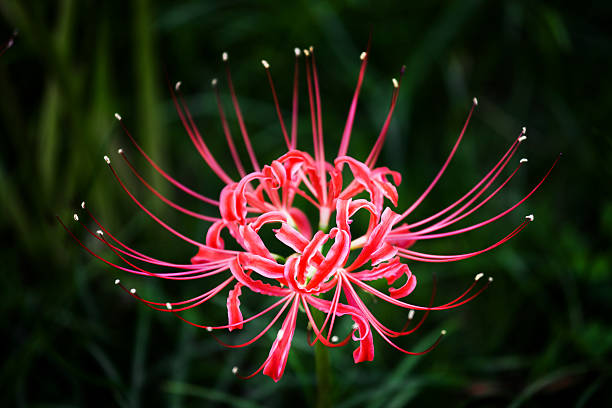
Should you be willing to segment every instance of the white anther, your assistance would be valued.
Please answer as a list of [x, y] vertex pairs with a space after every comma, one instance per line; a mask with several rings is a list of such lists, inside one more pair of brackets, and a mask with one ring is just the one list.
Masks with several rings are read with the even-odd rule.
[[522, 136], [518, 138], [518, 141], [521, 142], [527, 139], [527, 138], [526, 136]]
[[268, 69], [270, 67], [269, 63], [265, 60], [261, 60], [261, 62], [265, 69]]
[[121, 282], [120, 281], [119, 279], [115, 279], [114, 284], [117, 285]]
[[130, 289], [130, 293], [133, 294], [137, 293], [136, 292], [136, 290], [137, 289], [134, 288]]
[[360, 55], [360, 60], [364, 60], [367, 56], [367, 53], [366, 52], [362, 52]]
[[478, 101], [476, 97], [473, 98], [473, 103], [474, 105], [478, 105]]
[[168, 310], [172, 310], [172, 306], [171, 303], [167, 302], [165, 305]]
[[443, 336], [447, 334], [447, 332], [444, 328], [442, 331], [441, 329], [441, 335]]
[[525, 218], [532, 222], [533, 222], [535, 217], [534, 216], [533, 214], [529, 214], [531, 215], [527, 215]]
[[277, 334], [277, 339], [281, 339], [282, 338], [284, 334], [284, 330], [283, 329], [279, 329], [278, 333]]
[[109, 163], [111, 162], [109, 157], [105, 155], [104, 158], [104, 159], [107, 164], [111, 164]]
[[211, 81], [211, 84], [213, 87], [217, 85], [218, 80], [217, 78], [213, 78]]
[[490, 282], [494, 281], [493, 280], [493, 277], [489, 277], [488, 280]]
[[214, 330], [210, 327], [206, 327], [207, 332], [211, 332]]
[[178, 91], [179, 91], [180, 87], [181, 87], [182, 83], [181, 81], [177, 81], [175, 85], [175, 90]]
[[412, 308], [410, 311], [409, 309], [408, 315], [408, 319], [411, 320], [413, 319], [415, 312]]
[[97, 230], [96, 233], [97, 235], [102, 236], [104, 235], [102, 230]]
[[399, 86], [399, 85], [398, 81], [394, 78], [392, 78], [392, 81], [394, 88], [398, 88]]
[[308, 57], [310, 54], [310, 52], [306, 49], [303, 50], [304, 55]]
[[125, 151], [121, 148], [118, 149], [118, 154], [123, 154], [124, 152]]
[[85, 205], [86, 205], [84, 200], [83, 202], [82, 200], [81, 207], [81, 208], [85, 209]]
[[232, 372], [235, 376], [237, 374], [239, 370], [237, 366], [235, 366], [232, 368]]
[[526, 158], [522, 158], [520, 161], [520, 163], [527, 163], [528, 161], [528, 159]]
[[332, 344], [333, 343], [337, 343], [339, 340], [338, 336], [335, 335], [331, 337]]
[[354, 329], [352, 330], [357, 330], [359, 329], [359, 325], [356, 323], [354, 323], [352, 327]]
[[526, 133], [526, 127], [522, 127], [522, 134], [525, 135]]
[[79, 218], [77, 214], [75, 213], [73, 216], [74, 220], [77, 221], [79, 220]]
[[121, 121], [122, 119], [123, 118], [119, 115], [121, 114], [115, 113], [114, 115], [117, 120]]
[[297, 48], [294, 48], [294, 52], [296, 56], [296, 57], [300, 55], [301, 52], [299, 48], [295, 47]]
[[227, 52], [223, 52], [222, 55], [222, 59], [223, 61], [227, 61], [228, 59], [228, 54]]
[[475, 278], [475, 281], [477, 281], [481, 279], [484, 275], [483, 273], [479, 273], [475, 276], [474, 280]]

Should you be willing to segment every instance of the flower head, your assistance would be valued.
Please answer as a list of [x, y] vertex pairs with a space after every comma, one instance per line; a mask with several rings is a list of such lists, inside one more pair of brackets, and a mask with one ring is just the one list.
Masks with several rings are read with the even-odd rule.
[[[85, 247], [90, 253], [119, 270], [140, 275], [172, 280], [202, 280], [214, 276], [225, 277], [220, 284], [194, 298], [178, 301], [151, 301], [115, 282], [136, 298], [152, 308], [173, 314], [188, 323], [211, 331], [243, 329], [250, 322], [271, 314], [270, 323], [249, 341], [228, 347], [248, 346], [260, 338], [282, 319], [267, 359], [250, 377], [261, 371], [277, 381], [283, 376], [299, 313], [302, 309], [315, 338], [311, 344], [319, 342], [329, 347], [340, 347], [355, 341], [353, 356], [356, 363], [374, 360], [373, 333], [396, 349], [407, 354], [423, 354], [436, 346], [440, 338], [425, 351], [411, 352], [400, 346], [397, 340], [418, 330], [430, 311], [455, 308], [478, 296], [491, 282], [491, 277], [480, 284], [483, 274], [478, 274], [468, 289], [452, 301], [441, 305], [416, 306], [406, 300], [418, 283], [407, 261], [442, 263], [463, 260], [488, 251], [504, 243], [526, 227], [534, 218], [530, 214], [511, 232], [486, 248], [469, 253], [448, 255], [432, 254], [410, 249], [419, 241], [453, 236], [482, 227], [499, 219], [519, 206], [539, 187], [550, 172], [522, 199], [496, 216], [461, 229], [452, 229], [453, 225], [471, 215], [490, 200], [509, 182], [526, 160], [520, 160], [515, 168], [494, 190], [490, 191], [526, 137], [525, 127], [499, 160], [473, 188], [447, 207], [422, 220], [408, 221], [411, 214], [425, 199], [440, 179], [460, 144], [477, 103], [475, 98], [457, 140], [443, 166], [423, 193], [406, 210], [397, 209], [400, 174], [385, 167], [375, 167], [398, 99], [403, 68], [398, 79], [392, 79], [392, 97], [387, 117], [368, 157], [362, 161], [347, 155], [360, 92], [369, 56], [367, 51], [361, 54], [361, 67], [338, 152], [332, 160], [326, 159], [324, 140], [320, 89], [313, 47], [302, 51], [295, 49], [295, 69], [290, 129], [285, 125], [268, 62], [262, 61], [270, 87], [287, 153], [266, 165], [260, 166], [246, 128], [231, 77], [227, 52], [222, 55], [233, 105], [252, 169], [248, 174], [237, 152], [219, 96], [219, 80], [212, 81], [227, 145], [240, 178], [232, 179], [210, 151], [182, 97], [179, 81], [171, 92], [180, 118], [193, 144], [207, 164], [225, 185], [218, 199], [207, 197], [180, 183], [162, 169], [148, 156], [129, 132], [120, 115], [115, 115], [126, 134], [140, 153], [166, 180], [185, 193], [217, 208], [219, 216], [208, 216], [189, 210], [170, 200], [148, 184], [128, 159], [123, 148], [118, 152], [133, 174], [157, 197], [175, 209], [203, 221], [212, 223], [203, 242], [184, 235], [157, 217], [136, 198], [119, 177], [109, 157], [104, 158], [113, 175], [132, 200], [157, 223], [180, 239], [195, 246], [195, 253], [190, 263], [178, 264], [164, 261], [135, 250], [107, 231], [86, 207], [82, 205], [99, 229], [95, 234], [84, 225], [88, 232], [110, 248], [122, 263], [105, 259]], [[312, 155], [299, 149], [297, 132], [299, 61], [304, 55], [309, 108], [314, 150]], [[228, 323], [196, 323], [186, 319], [181, 312], [201, 305], [217, 295], [226, 297]], [[393, 329], [380, 322], [365, 300], [373, 297], [408, 310], [408, 322], [403, 328]], [[249, 317], [242, 315], [240, 298], [244, 291], [251, 291], [273, 301], [272, 305]], [[369, 221], [365, 233], [357, 233], [352, 224], [356, 212], [363, 212]], [[349, 333], [336, 333], [333, 326], [342, 315], [352, 319], [353, 325]], [[383, 278], [388, 286], [383, 292], [370, 283]], [[235, 243], [228, 246], [222, 238], [223, 231], [227, 231]], [[272, 231], [275, 242], [262, 238], [262, 230]], [[316, 322], [312, 310], [325, 314], [324, 322]], [[285, 247], [287, 255], [272, 253], [272, 247]], [[415, 311], [423, 313], [421, 319], [410, 327]], [[312, 212], [319, 216], [313, 226], [307, 213]]]

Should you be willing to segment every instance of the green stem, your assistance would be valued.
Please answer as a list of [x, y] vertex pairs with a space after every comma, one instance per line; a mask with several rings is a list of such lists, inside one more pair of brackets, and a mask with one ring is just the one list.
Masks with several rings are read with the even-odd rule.
[[329, 349], [319, 341], [315, 346], [316, 383], [317, 395], [316, 408], [329, 408], [332, 406], [331, 385], [331, 370], [329, 358]]

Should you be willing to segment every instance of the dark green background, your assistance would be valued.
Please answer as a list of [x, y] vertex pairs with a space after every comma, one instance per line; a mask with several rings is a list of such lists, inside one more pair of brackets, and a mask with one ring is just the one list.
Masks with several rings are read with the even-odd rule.
[[[230, 168], [209, 82], [221, 73], [220, 52], [229, 50], [237, 90], [256, 150], [264, 162], [283, 153], [280, 133], [260, 59], [270, 61], [283, 107], [289, 107], [294, 47], [316, 46], [322, 90], [327, 154], [336, 152], [368, 33], [373, 32], [372, 52], [349, 153], [363, 160], [374, 142], [390, 99], [391, 79], [405, 63], [407, 69], [395, 117], [379, 163], [403, 172], [400, 207], [405, 209], [435, 175], [462, 125], [474, 95], [481, 101], [462, 147], [439, 186], [412, 219], [429, 215], [466, 191], [496, 160], [525, 124], [529, 137], [516, 157], [528, 156], [529, 164], [497, 199], [471, 218], [474, 222], [496, 214], [528, 192], [561, 151], [563, 159], [543, 188], [519, 210], [486, 228], [450, 239], [420, 243], [417, 249], [434, 253], [458, 253], [480, 249], [513, 229], [530, 212], [537, 221], [505, 246], [485, 255], [458, 263], [412, 265], [420, 283], [411, 300], [426, 304], [434, 271], [439, 279], [438, 302], [455, 297], [479, 271], [495, 277], [494, 285], [478, 299], [459, 309], [434, 313], [421, 330], [401, 343], [415, 351], [426, 347], [443, 327], [450, 333], [435, 351], [422, 357], [403, 356], [377, 339], [375, 362], [353, 365], [352, 346], [331, 351], [334, 401], [338, 407], [461, 406], [596, 406], [610, 402], [612, 333], [610, 322], [612, 209], [610, 190], [612, 140], [609, 123], [612, 101], [609, 59], [612, 39], [605, 25], [612, 13], [608, 2], [458, 1], [430, 2], [346, 2], [146, 1], [64, 1], [36, 2], [2, 0], [0, 36], [7, 39], [15, 26], [21, 31], [14, 45], [0, 60], [0, 192], [1, 196], [0, 229], [6, 243], [0, 248], [0, 307], [3, 345], [0, 404], [4, 406], [70, 407], [81, 406], [312, 406], [315, 386], [313, 351], [305, 343], [305, 321], [301, 315], [285, 375], [277, 385], [264, 375], [242, 382], [231, 375], [231, 366], [254, 370], [267, 355], [274, 334], [246, 349], [224, 350], [206, 333], [139, 305], [111, 283], [117, 276], [147, 297], [163, 299], [200, 292], [206, 283], [166, 284], [111, 271], [76, 246], [53, 218], [57, 214], [68, 222], [83, 198], [106, 226], [136, 247], [166, 259], [185, 261], [193, 254], [190, 247], [177, 241], [142, 214], [116, 184], [101, 157], [123, 146], [136, 164], [168, 194], [190, 208], [213, 212], [160, 182], [125, 139], [112, 115], [117, 110], [146, 149], [179, 179], [215, 197], [222, 185], [202, 163], [181, 127], [170, 100], [165, 79], [180, 80], [195, 117], [220, 162]], [[141, 198], [172, 224], [192, 237], [203, 237], [207, 227], [161, 205], [117, 165]], [[222, 298], [189, 316], [196, 320], [224, 322], [226, 301]], [[378, 303], [372, 307], [394, 328], [404, 322], [405, 312]], [[310, 149], [308, 122], [303, 115], [300, 147]], [[243, 301], [245, 312], [257, 309], [256, 296]]]

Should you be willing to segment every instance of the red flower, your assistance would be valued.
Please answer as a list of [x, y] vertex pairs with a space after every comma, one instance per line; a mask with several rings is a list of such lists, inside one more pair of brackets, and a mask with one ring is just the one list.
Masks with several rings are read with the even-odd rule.
[[[277, 381], [282, 377], [295, 331], [298, 312], [303, 307], [316, 341], [330, 347], [343, 346], [352, 340], [358, 343], [353, 355], [355, 363], [374, 359], [373, 331], [394, 348], [408, 354], [423, 354], [436, 346], [440, 338], [427, 350], [415, 353], [400, 347], [396, 339], [412, 333], [420, 327], [430, 311], [455, 308], [473, 299], [489, 285], [490, 278], [476, 290], [482, 274], [478, 274], [468, 289], [451, 302], [436, 306], [417, 306], [403, 300], [416, 288], [417, 278], [403, 261], [448, 262], [463, 260], [490, 250], [507, 241], [533, 221], [531, 214], [510, 233], [485, 249], [463, 254], [447, 255], [430, 254], [409, 249], [418, 241], [452, 236], [479, 228], [499, 219], [519, 206], [539, 187], [550, 172], [520, 201], [496, 216], [464, 228], [449, 230], [451, 226], [475, 212], [499, 192], [527, 160], [522, 158], [514, 171], [494, 190], [486, 195], [526, 137], [524, 128], [504, 155], [474, 187], [454, 203], [425, 219], [408, 223], [407, 218], [423, 201], [438, 182], [458, 147], [477, 103], [475, 99], [464, 126], [446, 161], [429, 186], [411, 206], [403, 211], [393, 211], [398, 203], [397, 185], [401, 182], [401, 174], [384, 167], [375, 167], [399, 95], [400, 81], [393, 79], [393, 93], [387, 118], [369, 156], [363, 162], [347, 155], [357, 103], [369, 55], [364, 51], [357, 85], [338, 152], [332, 162], [325, 159], [320, 91], [313, 49], [304, 50], [307, 86], [315, 157], [297, 149], [298, 91], [298, 49], [296, 53], [291, 129], [287, 131], [267, 62], [262, 60], [269, 81], [287, 153], [262, 168], [258, 163], [245, 126], [230, 75], [227, 54], [223, 54], [229, 88], [243, 139], [254, 171], [247, 174], [235, 147], [219, 97], [217, 80], [213, 80], [221, 120], [229, 149], [241, 179], [237, 181], [231, 178], [210, 152], [182, 98], [178, 82], [172, 96], [181, 120], [195, 147], [209, 166], [225, 184], [218, 200], [206, 197], [178, 182], [158, 166], [141, 148], [128, 131], [120, 116], [116, 115], [123, 129], [138, 150], [161, 175], [183, 192], [218, 208], [220, 217], [211, 217], [191, 211], [167, 199], [146, 182], [128, 160], [123, 149], [118, 152], [135, 176], [155, 195], [177, 210], [211, 224], [204, 243], [185, 236], [165, 223], [140, 203], [121, 180], [106, 155], [105, 160], [122, 188], [141, 209], [168, 231], [198, 248], [190, 264], [174, 264], [136, 251], [110, 233], [87, 211], [100, 230], [95, 234], [85, 226], [91, 234], [106, 244], [124, 264], [111, 262], [86, 249], [104, 262], [122, 271], [172, 280], [194, 280], [222, 274], [226, 279], [214, 288], [192, 299], [165, 303], [146, 300], [130, 290], [131, 295], [153, 308], [172, 313], [188, 323], [211, 331], [241, 329], [248, 323], [278, 309], [266, 328], [244, 344], [226, 346], [242, 347], [257, 341], [284, 315], [284, 320], [266, 360], [250, 377], [261, 371]], [[411, 328], [391, 329], [379, 321], [360, 296], [361, 291], [409, 311], [409, 323], [416, 310], [425, 312], [419, 322]], [[187, 320], [179, 312], [201, 305], [222, 292], [227, 292], [228, 324], [199, 324]], [[240, 298], [245, 289], [275, 299], [272, 305], [249, 317], [242, 316]], [[293, 254], [285, 258], [270, 251], [279, 243], [265, 242], [260, 233], [270, 223], [275, 238]], [[333, 332], [337, 318], [346, 315], [353, 320], [353, 328], [341, 341]], [[370, 217], [366, 233], [357, 237], [351, 227], [353, 217], [360, 210]], [[307, 215], [296, 204], [296, 200], [315, 207], [319, 216], [317, 229], [312, 227]], [[221, 235], [226, 229], [241, 249], [227, 249]], [[386, 292], [377, 290], [368, 282], [385, 278], [388, 284]], [[322, 324], [317, 324], [311, 313], [314, 308], [327, 316]], [[164, 273], [145, 269], [142, 264], [164, 268]]]

